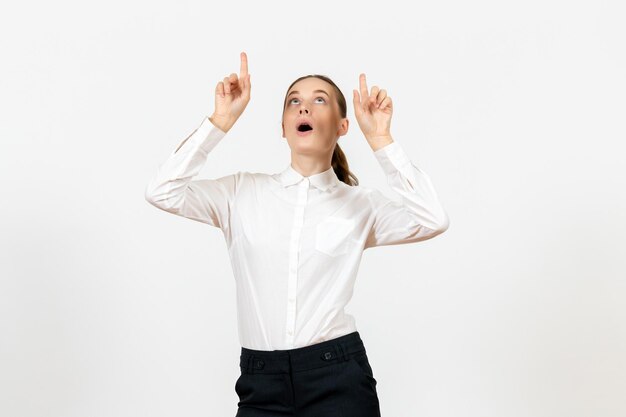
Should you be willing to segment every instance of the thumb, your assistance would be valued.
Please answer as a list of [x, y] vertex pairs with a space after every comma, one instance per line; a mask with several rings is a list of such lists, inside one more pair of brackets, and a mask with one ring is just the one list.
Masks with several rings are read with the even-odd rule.
[[355, 115], [360, 116], [362, 112], [362, 111], [359, 94], [357, 90], [353, 88], [353, 103], [354, 107]]
[[251, 85], [250, 78], [250, 74], [248, 74], [244, 79], [244, 86], [243, 90], [245, 94], [246, 98], [248, 98], [250, 97]]

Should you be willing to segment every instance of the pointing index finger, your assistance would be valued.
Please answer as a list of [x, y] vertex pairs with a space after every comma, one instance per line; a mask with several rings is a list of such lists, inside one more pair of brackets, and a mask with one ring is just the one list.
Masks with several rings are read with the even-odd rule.
[[245, 52], [241, 52], [240, 55], [241, 60], [240, 69], [240, 78], [245, 78], [248, 74], [248, 66], [247, 55]]
[[361, 73], [359, 78], [360, 80], [360, 88], [361, 98], [364, 102], [365, 101], [369, 98], [368, 91], [366, 83], [366, 77], [364, 73]]

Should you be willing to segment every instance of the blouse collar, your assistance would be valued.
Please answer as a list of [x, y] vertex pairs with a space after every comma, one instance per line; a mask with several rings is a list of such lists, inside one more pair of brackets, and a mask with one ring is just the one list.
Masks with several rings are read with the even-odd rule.
[[[320, 173], [315, 174], [308, 177], [310, 184], [324, 191], [338, 184], [340, 180], [338, 178], [332, 166], [330, 168]], [[298, 183], [305, 177], [302, 175], [291, 166], [291, 162], [283, 171], [278, 174], [281, 182], [284, 187]]]

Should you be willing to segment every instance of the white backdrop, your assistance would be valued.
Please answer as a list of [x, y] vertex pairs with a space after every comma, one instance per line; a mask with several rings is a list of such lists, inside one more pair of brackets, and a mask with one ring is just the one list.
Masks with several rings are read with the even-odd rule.
[[364, 255], [349, 313], [354, 314], [375, 374], [383, 417], [616, 417], [626, 415], [626, 246], [624, 142], [626, 32], [616, 2], [545, 1], [377, 2], [170, 2], [14, 2], [0, 13], [1, 73], [0, 176], [2, 195], [0, 223], [0, 416], [23, 417], [235, 416], [237, 398], [233, 386], [239, 374], [234, 278], [220, 229], [162, 212], [144, 201], [144, 188], [160, 163], [213, 109], [215, 84], [239, 68], [239, 52], [247, 51], [253, 93], [246, 112], [209, 157], [199, 177], [213, 178], [240, 170], [276, 173], [289, 163], [289, 149], [279, 130], [283, 98], [290, 83], [302, 74], [319, 73], [330, 76], [342, 89], [349, 105], [350, 132], [339, 140], [360, 183], [393, 195], [355, 120], [351, 96], [360, 72], [366, 72], [368, 85], [385, 88], [395, 102], [391, 133], [419, 167], [429, 174], [450, 217], [450, 228], [443, 235], [422, 243], [369, 249]]

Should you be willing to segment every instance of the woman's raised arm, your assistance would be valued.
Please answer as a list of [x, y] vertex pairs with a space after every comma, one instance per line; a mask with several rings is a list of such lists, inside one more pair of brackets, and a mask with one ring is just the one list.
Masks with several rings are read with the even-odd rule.
[[390, 131], [391, 118], [393, 111], [392, 101], [385, 90], [374, 86], [369, 93], [363, 72], [360, 76], [360, 92], [353, 89], [353, 101], [355, 113], [359, 126], [372, 149], [387, 178], [387, 182], [393, 191], [402, 198], [400, 202], [388, 198], [375, 188], [369, 195], [373, 219], [372, 226], [365, 243], [365, 248], [377, 246], [412, 243], [432, 238], [444, 232], [449, 226], [449, 217], [440, 202], [429, 176], [413, 163], [400, 145], [392, 139]]
[[244, 174], [242, 171], [215, 179], [194, 179], [206, 161], [207, 157], [240, 116], [250, 100], [250, 77], [248, 70], [246, 53], [242, 51], [241, 56], [240, 78], [234, 73], [217, 84], [215, 91], [215, 112], [209, 117], [205, 117], [200, 124], [170, 155], [160, 166], [145, 188], [145, 199], [154, 206], [165, 211], [211, 225], [225, 230], [229, 227], [231, 207]]

